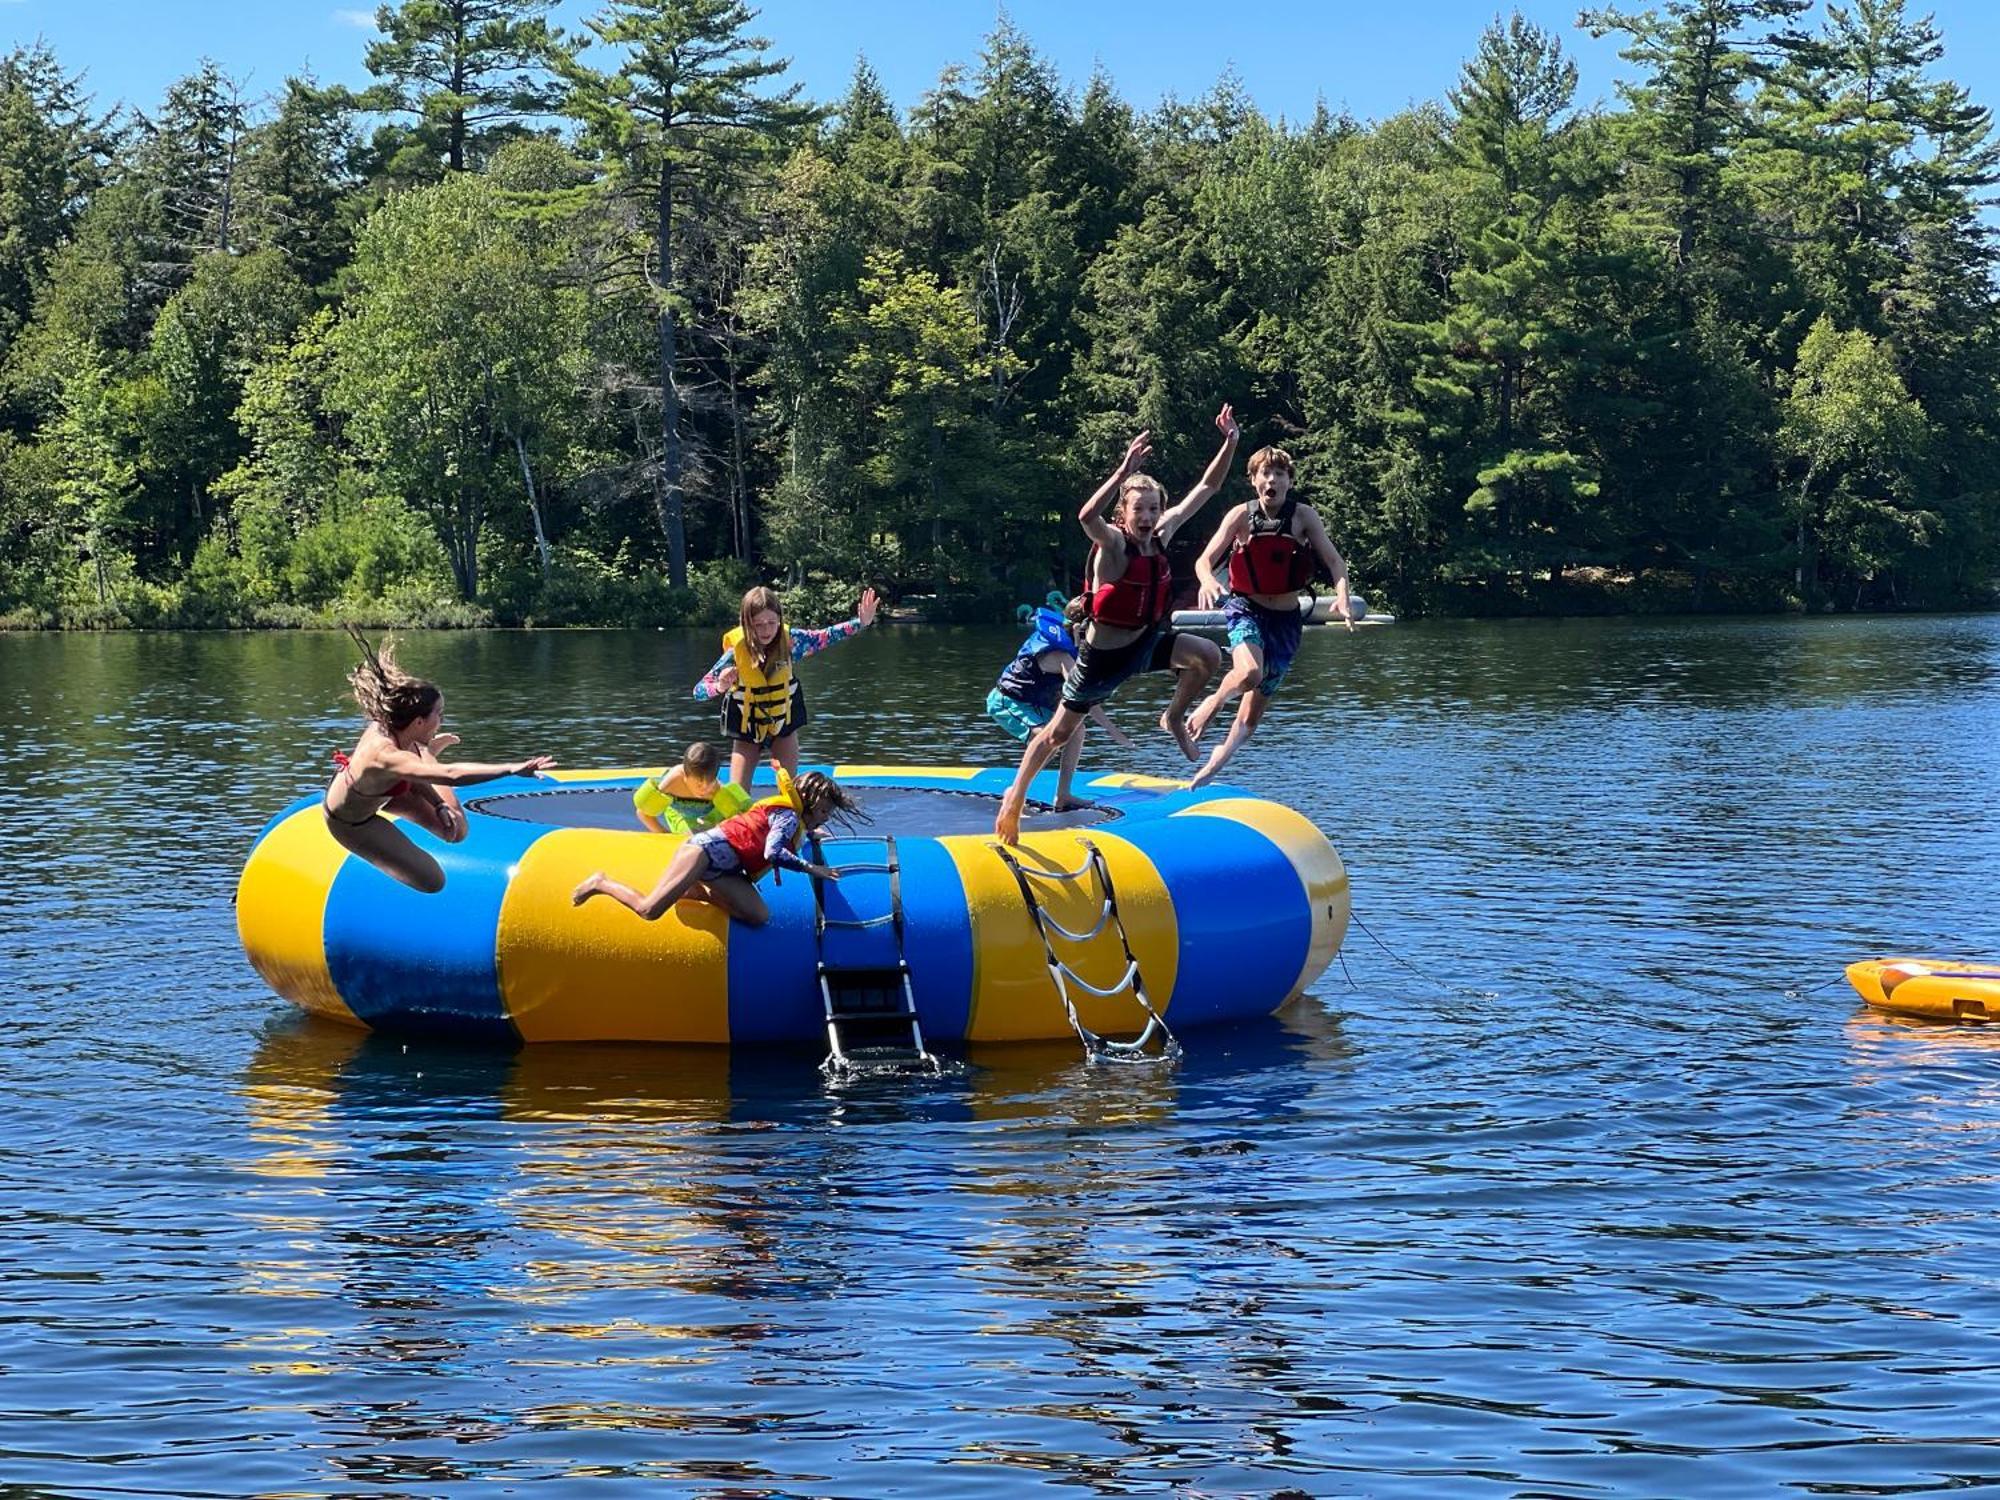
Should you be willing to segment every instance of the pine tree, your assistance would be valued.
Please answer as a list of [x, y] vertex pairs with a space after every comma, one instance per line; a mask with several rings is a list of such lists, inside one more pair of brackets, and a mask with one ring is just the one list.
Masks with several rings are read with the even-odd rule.
[[1568, 519], [1599, 492], [1595, 467], [1564, 433], [1554, 401], [1556, 368], [1574, 347], [1562, 306], [1572, 268], [1559, 211], [1568, 193], [1558, 122], [1571, 105], [1577, 74], [1555, 37], [1517, 16], [1489, 27], [1450, 98], [1456, 114], [1452, 135], [1474, 221], [1465, 234], [1464, 260], [1452, 277], [1452, 303], [1442, 318], [1420, 330], [1431, 349], [1425, 370], [1412, 382], [1427, 411], [1433, 441], [1464, 448], [1455, 469], [1466, 514], [1475, 521], [1477, 539], [1463, 559], [1469, 572], [1505, 573], [1542, 565], [1557, 573], [1574, 543], [1563, 533]]
[[[1852, 6], [1829, 5], [1819, 34], [1789, 39], [1786, 62], [1759, 99], [1761, 137], [1744, 160], [1747, 174], [1775, 228], [1799, 247], [1800, 262], [1819, 305], [1844, 324], [1882, 334], [1894, 326], [1898, 298], [1915, 269], [1912, 250], [1938, 233], [1984, 251], [1986, 238], [1977, 223], [1977, 192], [2000, 179], [2000, 142], [1994, 141], [1990, 111], [1973, 104], [1962, 87], [1926, 76], [1943, 51], [1933, 19], [1907, 17], [1903, 0], [1856, 0]], [[1969, 268], [1982, 275], [1988, 260], [1982, 253]]]
[[230, 252], [243, 247], [242, 220], [244, 216], [243, 151], [251, 113], [240, 81], [223, 72], [213, 60], [204, 59], [196, 72], [172, 84], [156, 116], [140, 116], [136, 170], [159, 205], [171, 254], [184, 261], [204, 251]]
[[0, 60], [0, 355], [29, 313], [34, 292], [43, 283], [51, 258], [73, 232], [89, 195], [101, 184], [112, 143], [104, 121], [92, 117], [79, 77], [65, 75], [46, 44], [13, 50]]
[[245, 178], [250, 191], [252, 227], [258, 242], [281, 250], [297, 275], [309, 286], [323, 287], [351, 255], [357, 195], [361, 186], [352, 100], [342, 90], [322, 89], [309, 78], [287, 78], [275, 115], [253, 129], [245, 147]]
[[798, 102], [797, 84], [769, 94], [759, 88], [785, 71], [788, 62], [766, 57], [768, 42], [745, 32], [753, 14], [742, 0], [611, 0], [604, 12], [586, 24], [602, 43], [626, 50], [618, 72], [605, 74], [571, 63], [565, 72], [573, 87], [568, 107], [583, 124], [586, 141], [604, 153], [612, 165], [614, 189], [644, 205], [653, 244], [648, 276], [655, 296], [661, 444], [655, 507], [668, 550], [670, 583], [681, 588], [687, 583], [680, 338], [686, 283], [680, 263], [678, 215], [688, 210], [692, 190], [722, 160], [743, 171], [812, 124], [819, 112]]
[[1785, 25], [1810, 7], [1810, 0], [1668, 0], [1659, 9], [1634, 12], [1610, 7], [1584, 13], [1580, 20], [1596, 37], [1619, 31], [1630, 40], [1620, 56], [1642, 70], [1639, 80], [1617, 86], [1631, 109], [1621, 122], [1626, 151], [1663, 180], [1662, 213], [1676, 266], [1692, 269], [1717, 231], [1726, 160], [1753, 129], [1745, 89], [1769, 78], [1796, 37]]
[[378, 8], [375, 24], [383, 39], [368, 45], [365, 66], [383, 83], [362, 97], [364, 106], [415, 116], [417, 122], [391, 169], [398, 175], [431, 175], [439, 168], [458, 173], [478, 164], [524, 120], [555, 115], [561, 104], [559, 69], [564, 54], [563, 34], [547, 22], [555, 0], [406, 0]]

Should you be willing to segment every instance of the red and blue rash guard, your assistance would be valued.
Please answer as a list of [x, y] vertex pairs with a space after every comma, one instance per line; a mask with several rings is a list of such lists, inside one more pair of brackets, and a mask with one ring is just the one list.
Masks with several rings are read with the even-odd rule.
[[769, 867], [804, 871], [809, 864], [796, 851], [795, 846], [802, 838], [802, 826], [797, 812], [790, 807], [761, 804], [723, 821], [716, 831], [721, 833], [740, 861], [742, 874], [754, 881]]

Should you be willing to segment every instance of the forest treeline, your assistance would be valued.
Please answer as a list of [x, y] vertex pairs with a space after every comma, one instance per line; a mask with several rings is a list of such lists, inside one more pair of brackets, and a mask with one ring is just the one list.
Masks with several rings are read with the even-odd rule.
[[100, 107], [68, 64], [37, 43], [0, 58], [0, 618], [15, 625], [662, 623], [727, 615], [749, 580], [782, 582], [810, 615], [841, 613], [863, 581], [935, 618], [997, 618], [1079, 572], [1075, 506], [1144, 426], [1170, 488], [1191, 484], [1212, 449], [1215, 406], [1233, 400], [1251, 447], [1283, 443], [1370, 599], [1409, 613], [1936, 606], [1989, 602], [2000, 556], [2000, 321], [1983, 195], [2000, 161], [1988, 113], [1945, 77], [1938, 29], [1898, 0], [1667, 0], [1584, 12], [1577, 25], [1619, 39], [1632, 72], [1612, 105], [1584, 108], [1560, 37], [1513, 16], [1473, 38], [1447, 98], [1379, 121], [1267, 118], [1232, 75], [1199, 100], [1135, 109], [1104, 74], [1073, 90], [1009, 23], [900, 114], [864, 62], [839, 101], [805, 100], [740, 0], [611, 0], [577, 37], [550, 25], [550, 0], [406, 0], [380, 9], [361, 91], [294, 78], [266, 99], [207, 62], [150, 109]]

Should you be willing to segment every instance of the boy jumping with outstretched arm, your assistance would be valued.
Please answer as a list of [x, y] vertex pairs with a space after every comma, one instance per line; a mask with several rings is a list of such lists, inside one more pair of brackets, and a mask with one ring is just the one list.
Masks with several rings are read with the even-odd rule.
[[1128, 678], [1142, 671], [1173, 670], [1178, 678], [1174, 695], [1160, 722], [1191, 761], [1197, 752], [1184, 719], [1190, 704], [1220, 663], [1220, 651], [1211, 641], [1167, 627], [1174, 593], [1166, 546], [1173, 534], [1218, 492], [1232, 462], [1240, 432], [1227, 403], [1214, 419], [1225, 440], [1200, 480], [1179, 503], [1167, 508], [1160, 482], [1138, 471], [1150, 452], [1149, 432], [1134, 437], [1118, 467], [1081, 508], [1078, 520], [1094, 545], [1086, 572], [1078, 657], [1066, 674], [1055, 716], [1029, 740], [1016, 776], [996, 816], [995, 837], [1008, 844], [1017, 843], [1028, 788], [1036, 774], [1068, 743], [1093, 707], [1106, 701]]
[[[1335, 610], [1352, 631], [1353, 612], [1345, 562], [1331, 541], [1315, 508], [1292, 498], [1293, 460], [1283, 449], [1267, 446], [1252, 456], [1247, 471], [1257, 498], [1229, 511], [1197, 563], [1201, 608], [1211, 608], [1221, 599], [1232, 652], [1232, 669], [1189, 719], [1189, 731], [1198, 741], [1230, 698], [1243, 694], [1235, 722], [1189, 783], [1196, 788], [1209, 783], [1256, 728], [1299, 648], [1303, 621], [1298, 595], [1313, 582], [1315, 558], [1335, 582]], [[1229, 558], [1227, 586], [1216, 572], [1225, 554]]]

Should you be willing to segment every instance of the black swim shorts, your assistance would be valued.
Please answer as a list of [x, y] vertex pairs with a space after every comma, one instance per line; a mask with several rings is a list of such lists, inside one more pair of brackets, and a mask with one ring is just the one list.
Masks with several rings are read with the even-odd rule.
[[1080, 644], [1078, 657], [1067, 672], [1061, 690], [1061, 703], [1079, 713], [1107, 700], [1127, 679], [1144, 671], [1170, 670], [1178, 631], [1158, 625], [1153, 630], [1127, 644], [1106, 649], [1097, 648], [1087, 639]]

